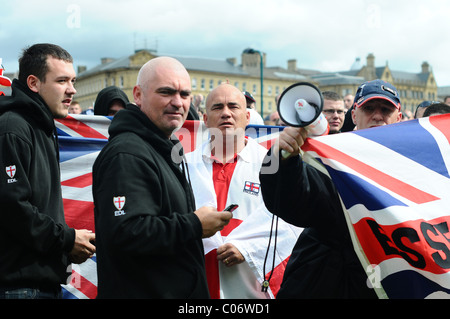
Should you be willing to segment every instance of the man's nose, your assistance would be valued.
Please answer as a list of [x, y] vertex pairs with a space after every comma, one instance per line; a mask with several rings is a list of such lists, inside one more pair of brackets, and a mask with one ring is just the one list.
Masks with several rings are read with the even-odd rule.
[[171, 103], [172, 105], [178, 108], [184, 107], [183, 106], [183, 100], [180, 94], [175, 94], [172, 96]]
[[221, 118], [222, 117], [228, 118], [231, 117], [231, 111], [229, 107], [225, 106], [222, 110]]
[[69, 85], [66, 91], [67, 94], [70, 95], [75, 95], [77, 91], [76, 90], [74, 86], [74, 83], [70, 81], [69, 80]]
[[382, 120], [384, 118], [382, 110], [381, 110], [378, 108], [376, 108], [373, 113], [372, 117], [377, 120]]

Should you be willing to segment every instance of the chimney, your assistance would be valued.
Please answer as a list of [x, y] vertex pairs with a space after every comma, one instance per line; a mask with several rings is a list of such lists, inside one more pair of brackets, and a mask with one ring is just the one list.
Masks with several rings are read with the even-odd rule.
[[421, 66], [422, 68], [422, 73], [429, 73], [430, 71], [430, 64], [429, 66], [428, 62], [424, 61], [426, 62], [423, 62]]
[[237, 62], [237, 59], [235, 58], [227, 58], [226, 61], [230, 64], [234, 66], [236, 66]]
[[295, 72], [297, 69], [297, 60], [295, 59], [291, 59], [287, 61], [288, 65], [288, 71]]
[[86, 71], [87, 69], [87, 67], [83, 65], [80, 65], [80, 67], [79, 65], [77, 69], [78, 73], [79, 74], [80, 74]]
[[366, 81], [376, 79], [377, 75], [376, 77], [375, 58], [375, 56], [371, 53], [367, 56], [366, 61], [365, 76], [364, 76]]
[[109, 58], [105, 57], [103, 58], [101, 58], [101, 64], [103, 65], [111, 62], [115, 60], [113, 58]]
[[367, 65], [366, 66], [370, 68], [375, 68], [375, 57], [371, 52], [367, 57], [366, 59], [367, 63]]

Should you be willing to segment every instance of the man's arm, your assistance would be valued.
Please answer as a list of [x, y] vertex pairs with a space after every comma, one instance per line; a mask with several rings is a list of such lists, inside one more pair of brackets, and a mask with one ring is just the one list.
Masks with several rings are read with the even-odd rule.
[[[330, 218], [337, 218], [332, 214], [338, 209], [335, 204], [340, 202], [333, 183], [330, 178], [304, 162], [299, 154], [300, 148], [303, 144], [306, 137], [306, 133], [303, 128], [296, 128], [288, 127], [280, 134], [279, 143], [275, 143], [274, 147], [267, 154], [263, 164], [263, 167], [272, 161], [280, 161], [279, 167], [278, 171], [272, 174], [264, 174], [262, 169], [260, 174], [261, 188], [265, 204], [269, 211], [285, 220], [287, 222], [300, 227], [308, 227], [321, 225]], [[289, 157], [285, 158], [281, 155], [281, 149], [290, 153]]]
[[32, 146], [29, 141], [12, 133], [7, 133], [0, 136], [0, 167], [4, 169], [14, 164], [16, 172], [12, 181], [8, 181], [8, 178], [3, 178], [0, 182], [0, 202], [2, 205], [0, 212], [3, 221], [0, 225], [3, 231], [16, 241], [21, 241], [31, 249], [43, 254], [70, 252], [74, 244], [75, 232], [64, 224], [57, 223], [49, 216], [40, 211], [30, 201], [33, 195], [33, 191], [28, 177], [32, 159]]
[[[217, 212], [216, 208], [208, 207], [201, 208], [194, 213], [185, 214], [175, 211], [169, 212], [164, 210], [162, 198], [164, 196], [159, 174], [155, 169], [144, 160], [135, 156], [122, 153], [103, 163], [94, 165], [94, 179], [93, 190], [96, 213], [96, 227], [97, 237], [102, 232], [104, 237], [103, 241], [109, 243], [114, 250], [136, 254], [147, 254], [151, 253], [170, 254], [177, 250], [191, 240], [210, 236], [223, 227], [231, 217], [231, 213], [223, 212]], [[116, 207], [114, 207], [113, 198], [118, 196], [125, 196], [126, 202], [122, 214], [115, 215]]]

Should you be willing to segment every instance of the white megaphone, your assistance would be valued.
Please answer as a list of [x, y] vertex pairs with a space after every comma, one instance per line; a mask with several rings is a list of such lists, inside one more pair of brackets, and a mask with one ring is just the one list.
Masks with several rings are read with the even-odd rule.
[[[329, 130], [329, 124], [322, 112], [323, 106], [323, 97], [319, 89], [313, 84], [305, 82], [299, 82], [288, 87], [279, 98], [277, 106], [280, 118], [289, 126], [298, 127], [305, 127], [308, 133], [308, 136], [319, 136], [328, 134]], [[288, 152], [282, 151], [282, 155], [285, 157], [289, 156]]]

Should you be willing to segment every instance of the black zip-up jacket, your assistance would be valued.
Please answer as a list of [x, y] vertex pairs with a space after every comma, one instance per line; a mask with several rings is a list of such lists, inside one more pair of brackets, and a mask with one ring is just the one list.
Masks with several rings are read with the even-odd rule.
[[182, 149], [178, 140], [168, 139], [136, 105], [128, 104], [126, 108], [117, 113], [111, 123], [109, 130], [110, 137], [107, 145], [102, 149], [93, 166], [93, 193], [95, 209], [98, 285], [98, 298], [208, 298], [202, 239], [202, 228], [199, 218], [194, 214], [195, 204], [193, 194], [182, 165], [177, 164], [172, 160], [172, 155], [179, 159], [178, 151]]
[[[376, 298], [375, 291], [367, 286], [367, 276], [354, 250], [350, 235], [337, 190], [329, 177], [302, 161], [301, 157], [297, 156], [280, 162], [279, 170], [274, 174], [260, 174], [261, 189], [266, 206], [273, 214], [294, 225], [305, 228], [299, 237], [288, 262], [277, 298]], [[271, 164], [270, 160], [276, 161], [270, 150], [264, 161], [264, 166]]]
[[60, 181], [59, 152], [55, 134], [56, 130], [52, 114], [40, 96], [17, 80], [12, 82], [12, 96], [0, 96], [0, 265], [0, 287], [28, 287], [54, 290], [59, 288], [59, 284], [65, 284], [70, 273], [67, 272], [68, 254], [74, 246], [75, 232], [66, 225], [64, 215]]

